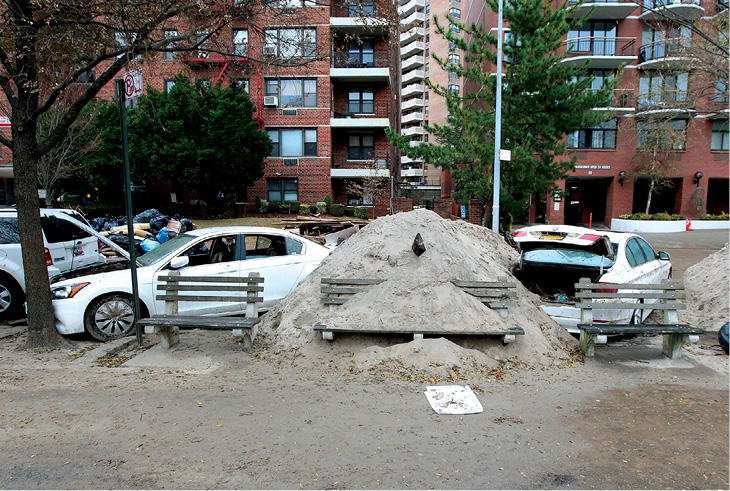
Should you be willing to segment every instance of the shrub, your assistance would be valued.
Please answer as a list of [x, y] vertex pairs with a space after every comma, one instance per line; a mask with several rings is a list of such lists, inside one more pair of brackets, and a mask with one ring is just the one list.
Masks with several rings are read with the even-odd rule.
[[325, 202], [318, 202], [316, 203], [317, 213], [322, 214], [327, 212], [327, 203]]
[[310, 205], [304, 204], [300, 204], [299, 207], [299, 212], [297, 212], [304, 215], [308, 215], [310, 212]]
[[652, 215], [652, 220], [662, 220], [669, 221], [671, 218], [669, 214], [665, 212], [660, 212], [662, 213], [657, 213]]
[[289, 208], [291, 214], [292, 213], [296, 214], [300, 213], [301, 205], [298, 201], [292, 201], [288, 203], [290, 204]]
[[324, 201], [326, 203], [327, 207], [327, 211], [329, 212], [330, 206], [331, 206], [333, 201], [330, 195], [328, 193], [324, 198], [323, 202]]
[[265, 200], [261, 199], [261, 197], [257, 195], [256, 198], [256, 211], [259, 213], [267, 213], [269, 208], [269, 202]]
[[685, 220], [685, 217], [683, 215], [679, 214], [673, 214], [670, 216], [670, 220], [676, 221], [680, 221]]
[[354, 209], [352, 208], [345, 208], [344, 211], [344, 216], [349, 217], [353, 217], [355, 216]]
[[706, 214], [701, 216], [700, 219], [705, 220], [726, 220], [730, 219], [730, 215], [724, 212], [722, 212], [722, 213], [718, 215], [710, 214]]
[[368, 209], [364, 207], [355, 207], [354, 211], [354, 215], [356, 218], [363, 219], [367, 219], [368, 215]]
[[330, 211], [333, 216], [337, 217], [341, 217], [344, 215], [345, 205], [341, 204], [333, 204], [331, 205], [330, 206]]

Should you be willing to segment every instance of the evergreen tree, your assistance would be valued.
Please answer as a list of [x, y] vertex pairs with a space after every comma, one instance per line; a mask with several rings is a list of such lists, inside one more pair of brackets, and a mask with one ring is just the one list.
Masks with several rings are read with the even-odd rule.
[[[569, 157], [564, 139], [566, 134], [610, 119], [610, 113], [592, 110], [597, 107], [611, 107], [612, 90], [619, 80], [607, 81], [600, 90], [591, 90], [592, 77], [587, 77], [587, 67], [560, 62], [568, 55], [562, 50], [564, 37], [572, 27], [580, 25], [584, 19], [570, 19], [568, 15], [578, 8], [579, 4], [566, 2], [557, 6], [549, 0], [515, 0], [505, 3], [503, 10], [505, 22], [510, 29], [504, 43], [504, 67], [502, 101], [502, 148], [512, 150], [511, 161], [501, 163], [501, 208], [505, 213], [518, 214], [528, 209], [528, 197], [534, 193], [548, 191], [574, 167], [574, 159]], [[492, 73], [496, 64], [497, 38], [477, 24], [467, 26], [446, 15], [448, 22], [459, 27], [460, 33], [455, 33], [440, 24], [438, 18], [434, 17], [437, 31], [465, 54], [459, 62], [433, 55], [440, 67], [466, 79], [464, 94], [451, 93], [448, 88], [425, 81], [435, 93], [445, 98], [449, 112], [449, 122], [445, 125], [429, 125], [425, 129], [435, 137], [436, 143], [411, 147], [408, 139], [389, 132], [392, 141], [408, 156], [423, 158], [433, 165], [452, 170], [452, 178], [455, 184], [454, 199], [462, 203], [469, 199], [477, 199], [491, 205], [493, 186], [494, 135], [496, 91], [496, 78]], [[494, 12], [498, 11], [497, 0], [485, 0]]]

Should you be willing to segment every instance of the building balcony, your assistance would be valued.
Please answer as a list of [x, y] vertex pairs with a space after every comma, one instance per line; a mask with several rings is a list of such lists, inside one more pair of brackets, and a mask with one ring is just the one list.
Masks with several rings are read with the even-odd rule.
[[407, 27], [424, 24], [426, 19], [424, 12], [414, 12], [405, 18], [402, 18], [401, 25]]
[[340, 99], [336, 99], [333, 108], [330, 124], [331, 128], [390, 128], [390, 106], [389, 102], [363, 102], [351, 103], [345, 100]]
[[416, 55], [408, 58], [402, 61], [401, 66], [401, 70], [405, 71], [416, 68], [421, 68], [425, 65], [425, 60], [424, 56]]
[[389, 26], [386, 13], [371, 5], [335, 5], [333, 4], [330, 9], [330, 26], [337, 31], [350, 34], [363, 33], [371, 33], [383, 34], [387, 32]]
[[425, 132], [423, 127], [419, 126], [411, 126], [413, 127], [403, 128], [401, 130], [401, 135], [404, 136], [416, 136], [416, 135], [420, 136], [424, 135]]
[[425, 0], [410, 0], [403, 5], [398, 7], [398, 14], [400, 18], [406, 17], [419, 10], [422, 11], [424, 10], [426, 5]]
[[389, 155], [376, 155], [373, 151], [358, 149], [336, 154], [332, 156], [332, 163], [330, 173], [330, 177], [335, 178], [360, 178], [375, 177], [390, 178], [389, 161]]
[[401, 165], [405, 165], [407, 167], [405, 168], [410, 168], [413, 164], [417, 164], [417, 166], [422, 166], [423, 160], [422, 158], [413, 158], [406, 156], [402, 156], [401, 159]]
[[406, 115], [402, 116], [401, 121], [402, 124], [422, 123], [424, 120], [424, 116], [423, 112], [417, 111], [419, 112], [413, 112]]
[[424, 98], [414, 98], [402, 103], [401, 106], [401, 110], [404, 112], [416, 109], [423, 109], [424, 105]]
[[418, 146], [427, 143], [421, 140], [413, 140], [409, 142], [409, 145], [413, 147], [414, 146]]
[[403, 74], [401, 81], [403, 85], [407, 85], [413, 83], [418, 83], [422, 82], [425, 76], [425, 71], [416, 69], [418, 70], [412, 70]]
[[705, 12], [700, 0], [644, 0], [642, 8], [642, 12], [639, 18], [644, 21], [651, 20], [667, 20], [667, 18], [674, 18], [691, 21], [699, 19]]
[[342, 80], [356, 82], [379, 82], [390, 83], [390, 63], [386, 56], [376, 56], [373, 54], [360, 54], [354, 56], [348, 53], [337, 52], [332, 55], [332, 65], [330, 69], [330, 78], [337, 80]]
[[616, 112], [631, 112], [635, 111], [634, 102], [634, 89], [614, 89], [613, 92], [614, 97], [611, 105], [606, 108], [593, 108], [597, 110], [608, 110]]
[[401, 168], [401, 169], [400, 173], [402, 178], [423, 177], [425, 173], [425, 172], [423, 168]]
[[717, 0], [716, 3], [713, 16], [713, 19], [722, 16], [727, 17], [728, 13], [727, 14], [728, 6], [728, 0]]
[[580, 65], [587, 63], [590, 69], [615, 69], [633, 62], [637, 60], [635, 47], [636, 39], [627, 37], [606, 37], [589, 36], [569, 39], [564, 44], [564, 51], [570, 51], [566, 57], [560, 63]]
[[424, 42], [420, 41], [414, 41], [401, 47], [401, 60], [423, 52], [425, 50], [425, 46]]
[[644, 69], [666, 69], [670, 68], [675, 69], [687, 68], [691, 59], [687, 55], [687, 49], [690, 42], [690, 38], [670, 38], [642, 45], [639, 52], [639, 68]]
[[650, 92], [638, 95], [636, 103], [636, 117], [688, 118], [693, 117], [696, 113], [694, 102], [689, 100], [687, 90], [660, 90], [662, 91]]
[[418, 95], [418, 96], [422, 97], [425, 89], [425, 85], [421, 83], [415, 83], [417, 84], [412, 84], [402, 88], [401, 95], [403, 101], [409, 97]]
[[[637, 3], [633, 0], [586, 0], [569, 16], [572, 18], [581, 18], [588, 15], [587, 19], [626, 19], [632, 12], [638, 8]], [[570, 4], [577, 4], [579, 0], [570, 0]]]
[[423, 39], [425, 35], [425, 29], [422, 27], [414, 27], [400, 35], [400, 44], [402, 45], [407, 44], [415, 40], [419, 39]]

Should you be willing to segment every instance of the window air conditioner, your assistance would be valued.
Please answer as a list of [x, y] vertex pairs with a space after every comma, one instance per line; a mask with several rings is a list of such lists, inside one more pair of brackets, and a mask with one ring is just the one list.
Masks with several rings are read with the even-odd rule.
[[278, 105], [278, 97], [276, 96], [265, 96], [264, 99], [264, 106], [277, 107]]
[[295, 108], [293, 109], [289, 108], [286, 108], [282, 109], [282, 115], [285, 116], [297, 116], [298, 112], [299, 111]]
[[283, 165], [288, 166], [295, 166], [299, 165], [299, 159], [295, 158], [284, 158], [283, 161]]

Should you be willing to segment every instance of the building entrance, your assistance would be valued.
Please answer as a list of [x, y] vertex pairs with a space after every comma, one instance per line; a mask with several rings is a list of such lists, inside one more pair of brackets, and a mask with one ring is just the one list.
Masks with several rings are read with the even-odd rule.
[[591, 220], [591, 213], [593, 224], [605, 222], [607, 194], [608, 187], [613, 178], [611, 177], [581, 177], [577, 178], [566, 179], [566, 186], [563, 201], [565, 203], [564, 222], [567, 225], [583, 225], [587, 226]]

